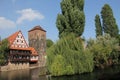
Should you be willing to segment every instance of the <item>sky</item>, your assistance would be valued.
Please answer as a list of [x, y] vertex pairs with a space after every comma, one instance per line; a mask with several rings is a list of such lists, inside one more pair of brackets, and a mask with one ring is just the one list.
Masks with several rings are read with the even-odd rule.
[[[47, 39], [50, 39], [54, 41], [54, 42], [58, 40], [58, 31], [56, 26], [56, 22], [57, 14], [60, 13], [61, 13], [60, 2], [63, 0], [0, 0], [0, 35], [2, 39], [6, 38], [15, 32], [21, 30], [26, 40], [28, 40], [28, 31], [34, 27], [35, 26], [39, 25], [44, 29], [47, 31]], [[119, 28], [120, 30], [120, 4], [119, 6], [120, 0], [85, 0], [84, 10], [85, 14], [85, 27], [84, 32], [82, 36], [83, 37], [85, 37], [85, 39], [94, 38], [95, 38], [95, 21], [94, 23], [95, 15], [97, 14], [101, 15], [100, 13], [102, 8], [106, 3], [110, 5], [113, 11], [113, 13]]]

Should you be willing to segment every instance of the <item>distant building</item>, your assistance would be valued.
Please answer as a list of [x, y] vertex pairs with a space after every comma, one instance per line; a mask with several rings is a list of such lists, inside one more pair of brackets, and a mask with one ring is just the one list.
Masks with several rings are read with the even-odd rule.
[[46, 31], [40, 26], [35, 26], [35, 27], [28, 31], [28, 32], [29, 46], [32, 47], [34, 47], [37, 52], [39, 55], [39, 62], [40, 66], [44, 66], [46, 61], [45, 62], [46, 48]]

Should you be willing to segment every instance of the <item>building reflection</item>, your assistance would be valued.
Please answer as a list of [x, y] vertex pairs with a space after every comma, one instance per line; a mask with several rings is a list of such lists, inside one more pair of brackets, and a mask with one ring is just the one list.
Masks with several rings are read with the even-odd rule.
[[47, 80], [47, 77], [45, 76], [39, 76], [39, 74], [41, 70], [42, 69], [37, 68], [35, 69], [30, 69], [18, 70], [12, 71], [0, 72], [0, 80]]
[[0, 80], [31, 80], [29, 79], [30, 71], [29, 69], [24, 69], [26, 70], [22, 70], [10, 71], [4, 72], [0, 72]]

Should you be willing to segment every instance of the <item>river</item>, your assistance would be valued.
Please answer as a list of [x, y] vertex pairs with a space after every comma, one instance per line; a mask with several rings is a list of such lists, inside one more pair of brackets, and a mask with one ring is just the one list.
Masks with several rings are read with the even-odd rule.
[[41, 76], [37, 76], [39, 75], [39, 71], [42, 70], [38, 68], [34, 69], [19, 70], [15, 71], [1, 72], [0, 73], [0, 80], [120, 80], [120, 66], [116, 66], [108, 68], [107, 68], [103, 70], [95, 70], [95, 71], [91, 73], [87, 73], [79, 75], [68, 76], [54, 77]]

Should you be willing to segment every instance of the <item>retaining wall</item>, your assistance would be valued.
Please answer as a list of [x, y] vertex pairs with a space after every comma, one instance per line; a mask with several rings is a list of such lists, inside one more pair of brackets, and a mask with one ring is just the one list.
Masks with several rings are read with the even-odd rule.
[[1, 66], [0, 69], [0, 71], [8, 71], [15, 70], [24, 69], [28, 69], [29, 67], [29, 63], [18, 63], [14, 64], [16, 63], [12, 64], [14, 63], [9, 63], [9, 64], [5, 66]]

